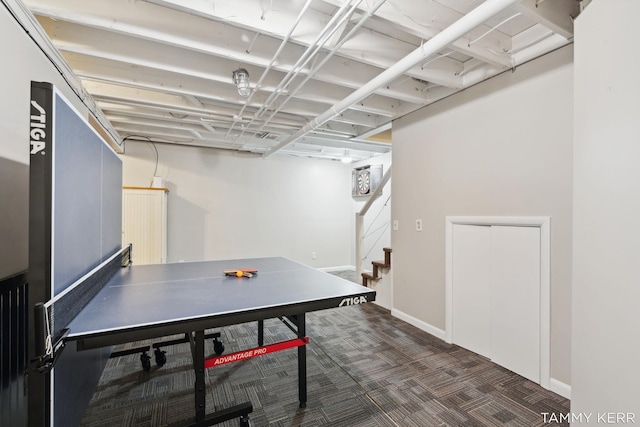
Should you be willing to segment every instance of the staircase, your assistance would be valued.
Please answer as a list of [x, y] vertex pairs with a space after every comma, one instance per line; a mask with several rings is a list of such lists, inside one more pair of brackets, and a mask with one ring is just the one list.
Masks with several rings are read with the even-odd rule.
[[361, 273], [362, 279], [362, 286], [368, 286], [371, 281], [376, 281], [380, 279], [379, 271], [382, 269], [389, 269], [391, 266], [391, 258], [392, 248], [382, 248], [385, 254], [384, 261], [372, 261], [373, 269], [372, 273], [366, 272]]

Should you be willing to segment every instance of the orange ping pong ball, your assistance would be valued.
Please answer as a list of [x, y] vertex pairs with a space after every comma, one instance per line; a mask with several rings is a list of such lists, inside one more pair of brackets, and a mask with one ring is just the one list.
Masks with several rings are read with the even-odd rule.
[[243, 272], [241, 271], [237, 271], [236, 274], [237, 277], [241, 277], [243, 276]]

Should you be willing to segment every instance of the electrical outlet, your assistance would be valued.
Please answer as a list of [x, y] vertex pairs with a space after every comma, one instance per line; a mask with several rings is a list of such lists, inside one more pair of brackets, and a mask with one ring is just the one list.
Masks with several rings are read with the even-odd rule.
[[316, 260], [317, 258], [317, 254], [316, 252], [312, 252], [311, 256], [312, 258], [312, 260]]
[[394, 231], [398, 231], [399, 229], [399, 221], [397, 220], [393, 220], [393, 229]]
[[422, 220], [420, 219], [416, 219], [416, 231], [420, 231], [419, 232], [423, 231], [422, 222]]

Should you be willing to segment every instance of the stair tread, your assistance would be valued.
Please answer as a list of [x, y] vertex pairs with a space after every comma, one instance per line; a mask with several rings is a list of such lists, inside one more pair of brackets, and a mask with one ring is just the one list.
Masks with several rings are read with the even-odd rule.
[[370, 273], [362, 273], [362, 277], [363, 277], [369, 280], [377, 281], [381, 279], [381, 277], [379, 276], [377, 277]]
[[383, 278], [379, 273], [379, 269], [391, 269], [391, 259], [390, 255], [393, 249], [390, 248], [382, 248], [385, 253], [385, 260], [379, 260], [370, 262], [373, 266], [373, 272], [362, 272], [361, 274], [363, 281], [363, 286], [368, 286], [368, 281], [377, 281]]

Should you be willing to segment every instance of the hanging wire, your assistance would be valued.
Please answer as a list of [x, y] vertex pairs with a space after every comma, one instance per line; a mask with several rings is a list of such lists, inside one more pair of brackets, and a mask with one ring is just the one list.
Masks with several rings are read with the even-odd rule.
[[[155, 166], [153, 176], [155, 177], [157, 174], [158, 167], [159, 161], [159, 157], [158, 150], [156, 146], [154, 141], [150, 138], [146, 136], [138, 135], [130, 135], [123, 138], [123, 145], [128, 139], [132, 139], [134, 141], [136, 140], [131, 138], [140, 138], [146, 140], [147, 144], [151, 145], [155, 153]], [[153, 184], [153, 178], [150, 185], [151, 187]]]
[[375, 221], [380, 215], [382, 212], [384, 207], [386, 207], [391, 197], [391, 195], [389, 195], [383, 206], [379, 211], [371, 222], [371, 224], [368, 229], [364, 232], [363, 237], [363, 238], [367, 236], [369, 232], [369, 230], [372, 226]]
[[263, 8], [262, 13], [260, 19], [262, 20], [266, 20], [266, 14], [272, 10], [273, 8], [273, 0], [271, 0], [269, 5], [268, 8]]
[[256, 41], [260, 34], [261, 33], [257, 32], [256, 33], [249, 46], [245, 51], [248, 54], [250, 54]]
[[470, 46], [483, 38], [491, 32], [495, 30], [507, 22], [523, 13], [519, 12], [504, 20], [497, 25], [493, 27], [479, 37], [472, 41], [468, 43], [468, 47], [472, 47]]
[[364, 256], [361, 261], [363, 261], [367, 259], [372, 251], [376, 248], [376, 245], [384, 235], [384, 231], [390, 227], [390, 221], [386, 221], [379, 226], [373, 230], [371, 230], [376, 220], [382, 213], [384, 209], [388, 204], [391, 198], [391, 195], [389, 195], [385, 202], [371, 222], [369, 226], [365, 231], [362, 236], [363, 241], [367, 237], [376, 233], [380, 231], [375, 241], [371, 245], [369, 250]]
[[[380, 233], [380, 234], [369, 250], [363, 258], [362, 261], [366, 260], [375, 247], [376, 243], [382, 238], [383, 234], [384, 233]], [[384, 227], [385, 229], [389, 227], [390, 223], [388, 222], [387, 221], [384, 225]]]
[[425, 67], [431, 63], [437, 60], [448, 56], [456, 52], [454, 51], [453, 50], [445, 54], [436, 54], [439, 55], [426, 62], [421, 65], [421, 70], [424, 70]]
[[[439, 31], [443, 29], [441, 26], [426, 24], [417, 20], [410, 14], [406, 13], [402, 8], [391, 1], [386, 1], [387, 5], [394, 9], [405, 18], [409, 19], [411, 21], [415, 24], [421, 27], [429, 29], [435, 29]], [[434, 16], [431, 20], [431, 22], [435, 22], [437, 17], [438, 16]]]

